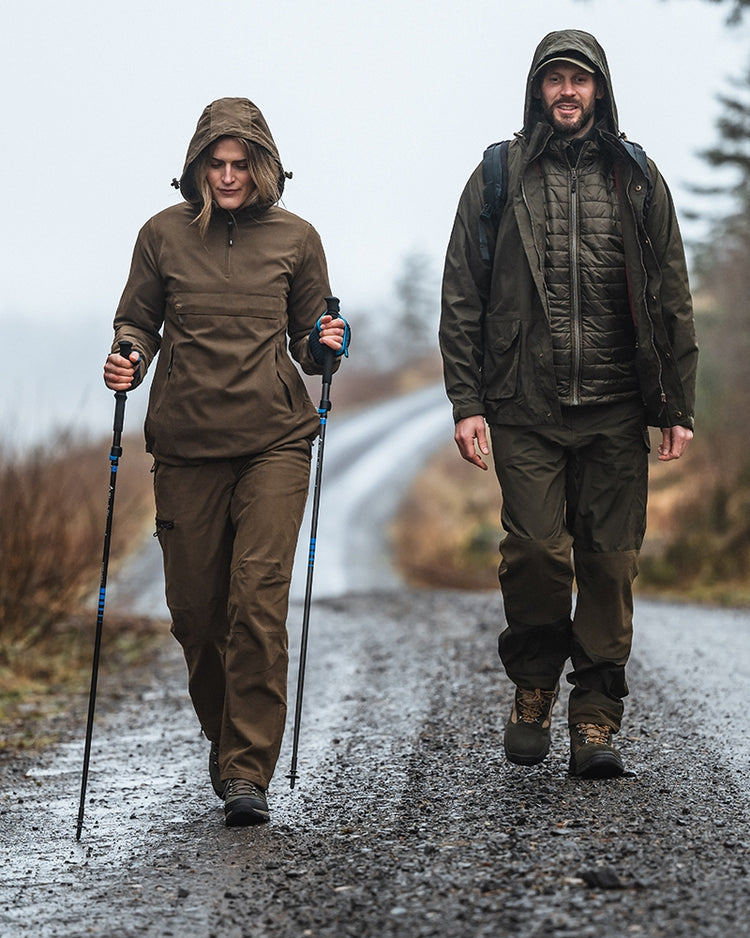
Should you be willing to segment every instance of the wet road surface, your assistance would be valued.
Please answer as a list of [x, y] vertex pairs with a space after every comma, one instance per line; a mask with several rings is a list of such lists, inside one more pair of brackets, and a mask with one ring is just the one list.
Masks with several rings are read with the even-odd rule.
[[[507, 764], [502, 755], [502, 727], [511, 703], [511, 689], [500, 671], [494, 648], [502, 614], [498, 594], [408, 591], [389, 579], [380, 585], [327, 586], [317, 570], [297, 786], [289, 787], [290, 731], [269, 794], [272, 822], [261, 829], [229, 830], [207, 779], [207, 749], [186, 696], [184, 666], [178, 646], [167, 634], [150, 667], [101, 679], [84, 830], [79, 844], [75, 834], [88, 687], [72, 701], [69, 735], [58, 747], [2, 769], [0, 776], [0, 936], [77, 936], [394, 936], [718, 936], [747, 934], [750, 893], [748, 882], [748, 736], [744, 722], [750, 641], [750, 613], [639, 601], [625, 721], [618, 743], [631, 775], [607, 782], [580, 782], [568, 778], [564, 694], [556, 707], [552, 751], [543, 765], [529, 770]], [[290, 608], [292, 696], [302, 603], [296, 596]], [[142, 580], [123, 593], [146, 596]], [[383, 467], [377, 491], [392, 484]], [[335, 450], [331, 429], [325, 459]], [[353, 452], [368, 449], [366, 435]]]

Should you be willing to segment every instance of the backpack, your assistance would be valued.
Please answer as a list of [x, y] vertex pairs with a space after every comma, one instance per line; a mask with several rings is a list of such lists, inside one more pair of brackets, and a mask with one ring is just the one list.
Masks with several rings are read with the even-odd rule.
[[[479, 217], [479, 243], [481, 259], [485, 265], [491, 266], [500, 221], [505, 204], [508, 186], [508, 151], [510, 140], [504, 140], [490, 145], [484, 151], [482, 162], [483, 188], [483, 204]], [[621, 144], [638, 165], [647, 179], [647, 191], [644, 206], [644, 222], [648, 212], [651, 190], [651, 184], [648, 172], [646, 151], [638, 144], [624, 139], [619, 139]]]

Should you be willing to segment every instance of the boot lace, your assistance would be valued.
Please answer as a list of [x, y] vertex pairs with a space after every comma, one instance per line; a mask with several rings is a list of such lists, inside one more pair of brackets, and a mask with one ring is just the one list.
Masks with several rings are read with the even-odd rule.
[[576, 725], [577, 731], [584, 737], [587, 743], [609, 745], [609, 739], [611, 732], [610, 726], [590, 723], [580, 723]]
[[262, 798], [264, 794], [262, 790], [254, 783], [248, 780], [240, 778], [233, 778], [228, 780], [225, 791], [225, 798], [243, 796], [247, 796], [255, 798]]
[[554, 691], [545, 691], [538, 688], [533, 690], [518, 688], [516, 695], [516, 707], [519, 721], [527, 723], [541, 722], [549, 717], [549, 712], [556, 695]]

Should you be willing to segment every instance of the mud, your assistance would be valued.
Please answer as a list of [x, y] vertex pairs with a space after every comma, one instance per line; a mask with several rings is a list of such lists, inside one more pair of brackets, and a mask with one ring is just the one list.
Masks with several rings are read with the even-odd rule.
[[[502, 728], [512, 697], [494, 652], [500, 611], [498, 595], [391, 591], [323, 600], [314, 606], [297, 786], [288, 787], [290, 731], [269, 793], [272, 821], [264, 828], [229, 830], [207, 778], [207, 750], [186, 697], [184, 664], [169, 634], [148, 668], [101, 680], [85, 821], [80, 844], [75, 837], [87, 694], [72, 700], [65, 742], [37, 758], [0, 763], [0, 836], [4, 848], [0, 878], [0, 936], [64, 936], [215, 936], [221, 938], [296, 936], [519, 936], [523, 938], [617, 935], [723, 937], [744, 932], [750, 912], [747, 797], [748, 742], [731, 667], [741, 676], [750, 627], [750, 616], [644, 603], [636, 609], [643, 640], [637, 643], [629, 675], [631, 691], [619, 745], [630, 774], [619, 780], [584, 782], [568, 778], [564, 696], [555, 709], [552, 751], [543, 765], [529, 770], [509, 765], [502, 756]], [[293, 649], [301, 610], [296, 603], [289, 614]]]

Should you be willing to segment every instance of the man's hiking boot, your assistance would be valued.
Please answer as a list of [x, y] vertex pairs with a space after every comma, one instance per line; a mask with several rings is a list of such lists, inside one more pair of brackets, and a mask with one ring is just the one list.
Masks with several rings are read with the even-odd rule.
[[504, 748], [507, 759], [514, 764], [528, 766], [535, 765], [543, 761], [549, 751], [551, 715], [556, 697], [556, 690], [550, 691], [538, 689], [530, 690], [517, 687], [512, 711], [504, 731]]
[[598, 779], [618, 777], [624, 774], [623, 762], [618, 752], [611, 744], [610, 740], [612, 733], [610, 726], [588, 723], [580, 723], [570, 728], [571, 747], [570, 766], [570, 774], [584, 779]]
[[256, 784], [248, 780], [237, 778], [227, 780], [224, 790], [224, 803], [226, 826], [249, 826], [268, 822], [270, 816], [265, 792]]
[[211, 784], [216, 794], [219, 798], [223, 799], [224, 795], [225, 784], [221, 779], [218, 757], [219, 750], [218, 743], [211, 742], [210, 746], [208, 767]]

